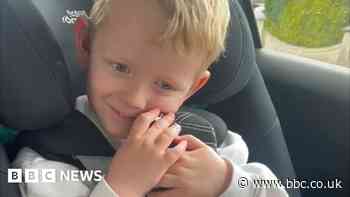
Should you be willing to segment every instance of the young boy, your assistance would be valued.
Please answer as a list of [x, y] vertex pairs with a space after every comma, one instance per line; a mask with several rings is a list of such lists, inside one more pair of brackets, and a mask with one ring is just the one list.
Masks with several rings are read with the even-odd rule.
[[[28, 182], [22, 195], [33, 196], [46, 196], [134, 197], [150, 196], [155, 197], [171, 197], [184, 196], [188, 197], [247, 196], [267, 196], [271, 197], [288, 196], [282, 187], [269, 188], [253, 188], [252, 184], [246, 188], [239, 188], [238, 181], [240, 177], [245, 177], [250, 184], [253, 179], [277, 179], [265, 165], [254, 163], [247, 164], [248, 152], [246, 145], [239, 135], [230, 132], [217, 153], [193, 136], [178, 136], [180, 129], [179, 125], [173, 124], [174, 114], [183, 103], [187, 99], [206, 84], [210, 76], [208, 68], [224, 50], [226, 34], [230, 17], [228, 0], [96, 0], [94, 4], [88, 21], [84, 21], [85, 27], [76, 32], [79, 63], [86, 66], [88, 76], [87, 95], [77, 99], [77, 109], [95, 123], [112, 145], [121, 144], [109, 165], [109, 169], [103, 180], [90, 190], [83, 184], [72, 184], [58, 183], [43, 187]], [[67, 164], [47, 161], [32, 150], [20, 152], [15, 162], [17, 166], [24, 168], [42, 168], [53, 165], [58, 169], [70, 169]], [[149, 192], [156, 187], [165, 187], [169, 190], [157, 192]], [[153, 123], [162, 111], [166, 115]], [[174, 140], [177, 144], [172, 148], [167, 148]]]

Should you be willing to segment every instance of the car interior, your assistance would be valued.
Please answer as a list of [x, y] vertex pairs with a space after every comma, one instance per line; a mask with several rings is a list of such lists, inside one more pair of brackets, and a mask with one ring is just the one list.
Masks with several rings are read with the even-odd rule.
[[[340, 179], [343, 183], [344, 188], [340, 190], [285, 188], [291, 197], [335, 196], [346, 197], [350, 189], [345, 186], [350, 180], [350, 142], [350, 70], [311, 60], [281, 53], [262, 48], [250, 1], [230, 0], [231, 20], [226, 52], [210, 69], [212, 76], [207, 85], [190, 99], [185, 106], [210, 112], [221, 118], [229, 129], [241, 135], [249, 147], [249, 161], [265, 163], [279, 179], [318, 180], [327, 180]], [[0, 0], [0, 125], [4, 128], [10, 128], [18, 133], [34, 131], [51, 127], [61, 121], [74, 110], [74, 102], [76, 97], [85, 93], [85, 82], [84, 73], [76, 60], [73, 31], [74, 18], [84, 11], [88, 12], [93, 0]], [[10, 140], [0, 146], [0, 196], [21, 197], [17, 184], [8, 183], [7, 169], [11, 168], [10, 164], [16, 155]]]

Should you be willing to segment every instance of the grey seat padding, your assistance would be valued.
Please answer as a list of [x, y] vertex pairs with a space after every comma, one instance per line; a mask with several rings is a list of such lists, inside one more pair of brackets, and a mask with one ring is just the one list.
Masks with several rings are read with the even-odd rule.
[[65, 61], [60, 48], [45, 22], [35, 6], [29, 0], [0, 0], [1, 4], [0, 37], [1, 49], [0, 58], [1, 62], [0, 67], [0, 122], [6, 126], [17, 129], [31, 129], [48, 126], [58, 121], [71, 111], [73, 100], [71, 96], [69, 76]]

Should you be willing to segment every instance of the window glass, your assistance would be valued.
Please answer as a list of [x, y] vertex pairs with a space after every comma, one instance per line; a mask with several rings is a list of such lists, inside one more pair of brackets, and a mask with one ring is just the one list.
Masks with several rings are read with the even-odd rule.
[[258, 26], [263, 47], [269, 48], [277, 51], [289, 53], [334, 64], [350, 67], [350, 0], [251, 0]]

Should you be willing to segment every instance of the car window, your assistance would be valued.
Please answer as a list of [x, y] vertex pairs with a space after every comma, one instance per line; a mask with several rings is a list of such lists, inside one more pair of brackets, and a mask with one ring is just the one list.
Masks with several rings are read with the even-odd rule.
[[254, 11], [255, 18], [256, 18], [260, 36], [263, 47], [282, 52], [289, 53], [329, 63], [349, 67], [350, 69], [350, 0], [251, 0]]

